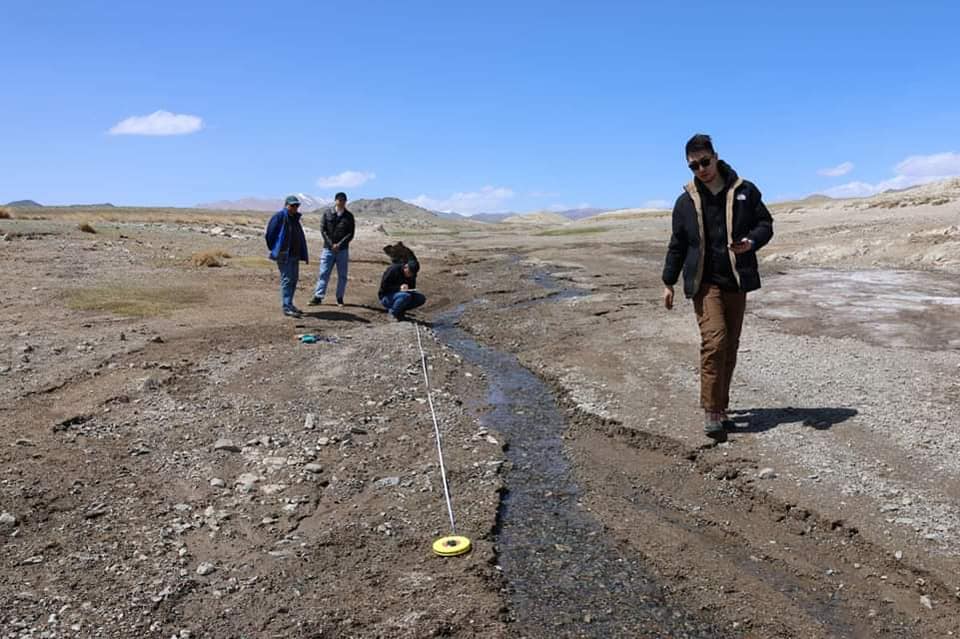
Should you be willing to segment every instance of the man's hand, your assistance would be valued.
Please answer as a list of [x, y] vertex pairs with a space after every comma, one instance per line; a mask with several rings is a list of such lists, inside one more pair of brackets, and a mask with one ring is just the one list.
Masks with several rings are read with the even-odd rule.
[[674, 296], [674, 291], [672, 286], [665, 286], [663, 292], [663, 299], [664, 305], [667, 310], [671, 310], [673, 306]]
[[730, 248], [735, 254], [739, 255], [747, 252], [753, 249], [753, 242], [748, 238], [743, 238], [731, 244]]
[[409, 290], [409, 286], [405, 283], [403, 284], [401, 284], [400, 289], [401, 291], [405, 291]]
[[336, 252], [340, 250], [340, 243], [336, 243], [331, 246], [332, 250]]

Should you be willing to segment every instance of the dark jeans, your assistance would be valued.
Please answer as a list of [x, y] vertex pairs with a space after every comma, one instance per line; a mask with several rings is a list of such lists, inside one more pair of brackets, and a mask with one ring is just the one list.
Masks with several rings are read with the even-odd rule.
[[283, 310], [288, 310], [294, 308], [293, 301], [299, 277], [299, 259], [289, 259], [285, 253], [282, 253], [278, 256], [277, 263], [280, 275], [281, 299]]
[[426, 301], [426, 297], [417, 291], [398, 291], [398, 292], [386, 295], [380, 299], [381, 303], [390, 313], [396, 317], [402, 317], [405, 311], [422, 306]]

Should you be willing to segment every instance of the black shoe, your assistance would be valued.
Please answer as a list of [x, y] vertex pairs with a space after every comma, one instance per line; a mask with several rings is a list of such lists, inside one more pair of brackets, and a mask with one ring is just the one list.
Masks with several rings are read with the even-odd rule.
[[722, 422], [718, 420], [706, 420], [704, 428], [705, 435], [718, 443], [721, 443], [727, 441], [727, 432], [724, 428]]
[[291, 308], [287, 308], [283, 310], [283, 314], [288, 317], [297, 318], [302, 318], [303, 316], [302, 312], [298, 311], [297, 309]]
[[344, 305], [344, 303], [343, 298], [337, 298], [337, 306], [339, 307], [343, 307]]
[[315, 296], [311, 298], [311, 299], [308, 303], [309, 306], [314, 306], [321, 305], [324, 298]]
[[737, 424], [733, 420], [728, 419], [720, 421], [724, 430], [728, 432], [732, 432], [737, 430]]

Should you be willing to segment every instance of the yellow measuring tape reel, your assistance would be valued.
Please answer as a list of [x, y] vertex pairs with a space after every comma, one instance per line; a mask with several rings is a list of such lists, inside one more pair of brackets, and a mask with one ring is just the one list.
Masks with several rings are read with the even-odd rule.
[[433, 544], [433, 549], [434, 553], [440, 556], [455, 556], [467, 553], [471, 548], [471, 542], [467, 537], [461, 536], [448, 536], [437, 539]]

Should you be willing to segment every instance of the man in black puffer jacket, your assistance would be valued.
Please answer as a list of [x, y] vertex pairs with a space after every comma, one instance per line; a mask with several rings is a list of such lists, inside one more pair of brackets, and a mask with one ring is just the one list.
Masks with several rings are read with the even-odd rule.
[[701, 405], [705, 412], [705, 434], [718, 441], [726, 441], [726, 432], [735, 426], [728, 416], [730, 383], [736, 362], [747, 292], [761, 288], [756, 252], [771, 240], [773, 233], [773, 220], [755, 185], [739, 177], [729, 165], [718, 159], [709, 136], [698, 133], [688, 141], [685, 148], [688, 165], [695, 176], [675, 203], [672, 215], [672, 231], [662, 276], [664, 305], [669, 311], [674, 303], [674, 286], [682, 272], [685, 297], [692, 298], [701, 335], [700, 364], [701, 388]]
[[318, 277], [313, 297], [307, 304], [313, 306], [322, 304], [334, 264], [337, 269], [337, 284], [336, 295], [337, 305], [342, 307], [348, 279], [349, 245], [355, 235], [355, 220], [353, 214], [346, 209], [347, 197], [345, 193], [340, 192], [335, 195], [333, 209], [326, 211], [322, 217], [321, 229], [324, 245], [321, 255]]

